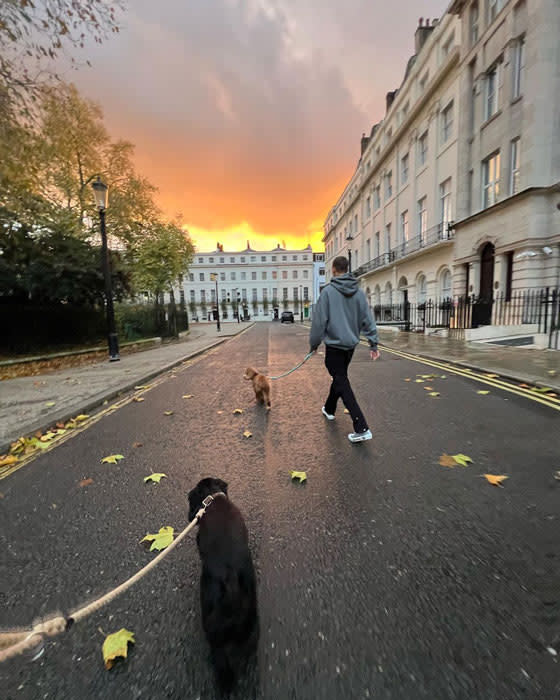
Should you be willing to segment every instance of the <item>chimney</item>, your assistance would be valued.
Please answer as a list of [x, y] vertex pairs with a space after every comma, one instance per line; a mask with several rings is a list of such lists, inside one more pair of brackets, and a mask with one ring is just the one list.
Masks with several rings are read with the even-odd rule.
[[433, 30], [436, 24], [430, 26], [430, 20], [426, 19], [425, 25], [424, 22], [424, 18], [420, 17], [418, 26], [415, 33], [415, 54], [418, 55], [424, 44], [429, 36]]
[[369, 137], [367, 137], [365, 133], [363, 133], [361, 139], [361, 154], [362, 156], [367, 147], [369, 141]]
[[386, 113], [388, 112], [396, 96], [398, 91], [394, 90], [395, 91], [388, 92], [386, 95]]

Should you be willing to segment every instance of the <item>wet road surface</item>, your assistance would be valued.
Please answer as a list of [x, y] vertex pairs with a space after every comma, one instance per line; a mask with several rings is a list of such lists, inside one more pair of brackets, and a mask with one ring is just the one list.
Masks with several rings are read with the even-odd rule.
[[[547, 646], [560, 652], [559, 609], [559, 480], [560, 412], [497, 389], [479, 396], [480, 385], [452, 374], [416, 384], [417, 373], [432, 374], [433, 369], [386, 353], [373, 364], [365, 347], [358, 348], [349, 374], [375, 438], [367, 444], [351, 445], [346, 438], [352, 424], [340, 405], [335, 422], [327, 423], [320, 412], [330, 382], [320, 354], [291, 376], [274, 383], [270, 415], [254, 404], [250, 383], [241, 378], [247, 363], [273, 375], [294, 366], [307, 351], [307, 331], [298, 325], [258, 324], [248, 332], [169, 374], [137, 403], [131, 402], [0, 482], [1, 627], [16, 626], [55, 611], [68, 612], [122, 582], [151, 559], [138, 540], [167, 524], [179, 531], [187, 524], [187, 492], [202, 476], [218, 476], [229, 482], [229, 494], [245, 515], [258, 575], [261, 631], [258, 665], [246, 677], [235, 697], [292, 700], [364, 698], [396, 700], [556, 698], [560, 691], [559, 664]], [[194, 537], [182, 544], [153, 572], [122, 597], [46, 645], [41, 659], [21, 658], [0, 665], [0, 697], [8, 699], [216, 698], [200, 621], [198, 594], [199, 562]], [[127, 661], [106, 672], [101, 655], [103, 636], [125, 626], [137, 636]], [[448, 469], [437, 464], [442, 453], [470, 455], [473, 465]], [[504, 488], [492, 487], [480, 474], [507, 474]], [[159, 485], [144, 484], [143, 477], [155, 471], [168, 474]], [[307, 471], [305, 486], [290, 482], [290, 469]], [[126, 457], [117, 465], [100, 464], [101, 458], [118, 452]], [[85, 488], [77, 484], [87, 477], [94, 482]], [[426, 384], [441, 395], [429, 398]]]

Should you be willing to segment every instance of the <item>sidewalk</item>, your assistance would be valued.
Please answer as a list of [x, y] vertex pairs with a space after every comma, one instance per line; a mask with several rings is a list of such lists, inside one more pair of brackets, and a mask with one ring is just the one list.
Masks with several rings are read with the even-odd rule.
[[474, 369], [492, 372], [511, 379], [540, 386], [545, 386], [560, 390], [560, 351], [530, 349], [518, 347], [499, 346], [480, 343], [475, 343], [414, 333], [388, 331], [380, 327], [378, 330], [380, 343], [387, 347], [437, 360], [455, 363]]
[[[123, 356], [119, 362], [110, 363], [106, 360], [80, 367], [74, 367], [45, 374], [0, 381], [0, 452], [19, 436], [28, 435], [38, 430], [43, 430], [59, 421], [65, 421], [76, 414], [89, 412], [104, 401], [147, 381], [157, 375], [247, 329], [254, 324], [246, 323], [222, 323], [222, 331], [218, 333], [214, 324], [192, 324], [190, 333], [184, 339], [149, 350]], [[50, 408], [45, 404], [55, 402]]]

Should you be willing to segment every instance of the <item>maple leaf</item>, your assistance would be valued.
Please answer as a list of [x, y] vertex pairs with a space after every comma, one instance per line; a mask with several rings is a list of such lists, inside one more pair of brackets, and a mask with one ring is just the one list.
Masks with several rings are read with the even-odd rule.
[[78, 487], [85, 487], [90, 485], [95, 482], [94, 481], [92, 478], [88, 478], [81, 480], [78, 485], [80, 486]]
[[233, 414], [241, 414], [243, 413], [243, 409], [237, 408], [233, 410]]
[[35, 437], [31, 438], [33, 439], [27, 441], [28, 446], [35, 448], [42, 449], [42, 450], [46, 449], [50, 446], [48, 441], [46, 442], [42, 441]]
[[300, 484], [301, 483], [306, 482], [307, 478], [306, 472], [304, 471], [296, 471], [292, 470], [290, 473], [291, 475], [291, 479], [294, 480], [298, 480]]
[[133, 401], [136, 402], [141, 402], [145, 401], [145, 399], [144, 397], [136, 396], [134, 398], [133, 396]]
[[181, 397], [184, 399], [188, 399], [193, 398], [194, 395], [190, 394], [186, 394]]
[[440, 395], [440, 393], [435, 391], [433, 391], [428, 394], [431, 397], [439, 397]]
[[167, 410], [169, 411], [164, 411], [164, 415], [167, 416], [169, 416], [173, 415], [174, 411], [171, 411]]
[[103, 657], [106, 669], [111, 669], [117, 658], [127, 658], [128, 643], [135, 643], [134, 633], [122, 627], [118, 632], [108, 635], [104, 641], [102, 648]]
[[101, 463], [113, 464], [117, 464], [117, 462], [125, 458], [124, 457], [124, 456], [119, 454], [115, 454], [102, 458]]
[[6, 455], [4, 456], [0, 456], [0, 467], [10, 466], [11, 465], [16, 463], [20, 460], [17, 456], [13, 455]]
[[495, 486], [502, 487], [501, 483], [510, 477], [503, 475], [483, 474], [482, 476], [486, 478], [489, 483]]
[[454, 468], [457, 464], [454, 458], [447, 454], [445, 453], [439, 457], [439, 463], [440, 465], [445, 467]]
[[144, 477], [144, 481], [145, 483], [149, 481], [151, 481], [155, 483], [160, 483], [162, 477], [163, 478], [167, 478], [167, 475], [164, 473], [152, 473], [151, 475]]
[[458, 455], [453, 455], [453, 459], [455, 460], [457, 464], [464, 467], [468, 466], [469, 463], [472, 463], [472, 459], [468, 456], [463, 454], [456, 454]]
[[172, 543], [173, 539], [174, 531], [173, 527], [167, 526], [163, 526], [157, 534], [147, 534], [140, 542], [148, 541], [152, 543], [150, 547], [149, 551], [159, 551], [164, 549]]
[[52, 407], [56, 405], [56, 402], [54, 401], [49, 401], [44, 404], [44, 406], [48, 408]]
[[249, 438], [253, 435], [252, 434], [249, 430], [245, 430], [247, 431], [244, 431], [243, 435], [245, 438]]
[[483, 395], [487, 395], [491, 392], [487, 390], [480, 390], [476, 392], [478, 393], [476, 394]]

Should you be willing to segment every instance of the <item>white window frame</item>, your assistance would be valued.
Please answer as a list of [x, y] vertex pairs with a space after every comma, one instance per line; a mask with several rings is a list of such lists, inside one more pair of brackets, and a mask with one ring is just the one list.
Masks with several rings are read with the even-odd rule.
[[482, 162], [482, 208], [485, 209], [495, 204], [499, 201], [500, 193], [500, 152], [498, 151], [491, 155]]
[[479, 36], [479, 26], [480, 16], [479, 3], [477, 2], [472, 5], [470, 9], [469, 20], [469, 27], [470, 43], [471, 47], [477, 43]]
[[408, 151], [401, 159], [401, 185], [404, 185], [408, 183], [409, 175], [409, 167], [410, 159]]
[[522, 37], [516, 42], [514, 50], [513, 70], [512, 93], [512, 99], [516, 99], [522, 96], [523, 92], [523, 80], [525, 72], [525, 37]]
[[441, 223], [445, 224], [452, 220], [452, 212], [451, 208], [452, 202], [451, 198], [452, 194], [451, 188], [452, 178], [448, 178], [441, 183], [439, 188], [440, 192], [440, 207]]
[[521, 169], [520, 162], [520, 139], [519, 137], [512, 140], [510, 146], [510, 195], [513, 195], [519, 192], [520, 188], [520, 173]]
[[[442, 299], [447, 299], [451, 298], [452, 294], [452, 276], [451, 272], [447, 267], [441, 272], [440, 279], [440, 295]], [[450, 283], [447, 285], [444, 284], [447, 277]]]
[[423, 244], [427, 230], [427, 196], [422, 196], [417, 202], [418, 226], [418, 237], [421, 244]]
[[408, 242], [409, 238], [409, 213], [407, 209], [401, 213], [400, 222], [400, 233], [401, 243], [406, 246]]
[[453, 130], [453, 118], [454, 102], [452, 99], [442, 111], [441, 116], [441, 132], [442, 144], [446, 144], [450, 140]]
[[390, 253], [391, 249], [391, 223], [389, 223], [385, 225], [385, 243], [386, 253]]
[[393, 193], [392, 174], [392, 169], [385, 174], [385, 201], [388, 201], [392, 197]]
[[420, 136], [418, 140], [418, 155], [419, 167], [422, 167], [426, 164], [428, 155], [428, 130], [425, 130]]
[[[499, 101], [500, 67], [500, 63], [496, 63], [487, 71], [485, 83], [485, 91], [484, 95], [485, 99], [485, 122], [499, 112]], [[495, 75], [495, 84], [491, 87], [491, 75]]]
[[381, 254], [380, 241], [380, 233], [379, 231], [375, 233], [375, 239], [374, 248], [375, 258], [379, 258]]

